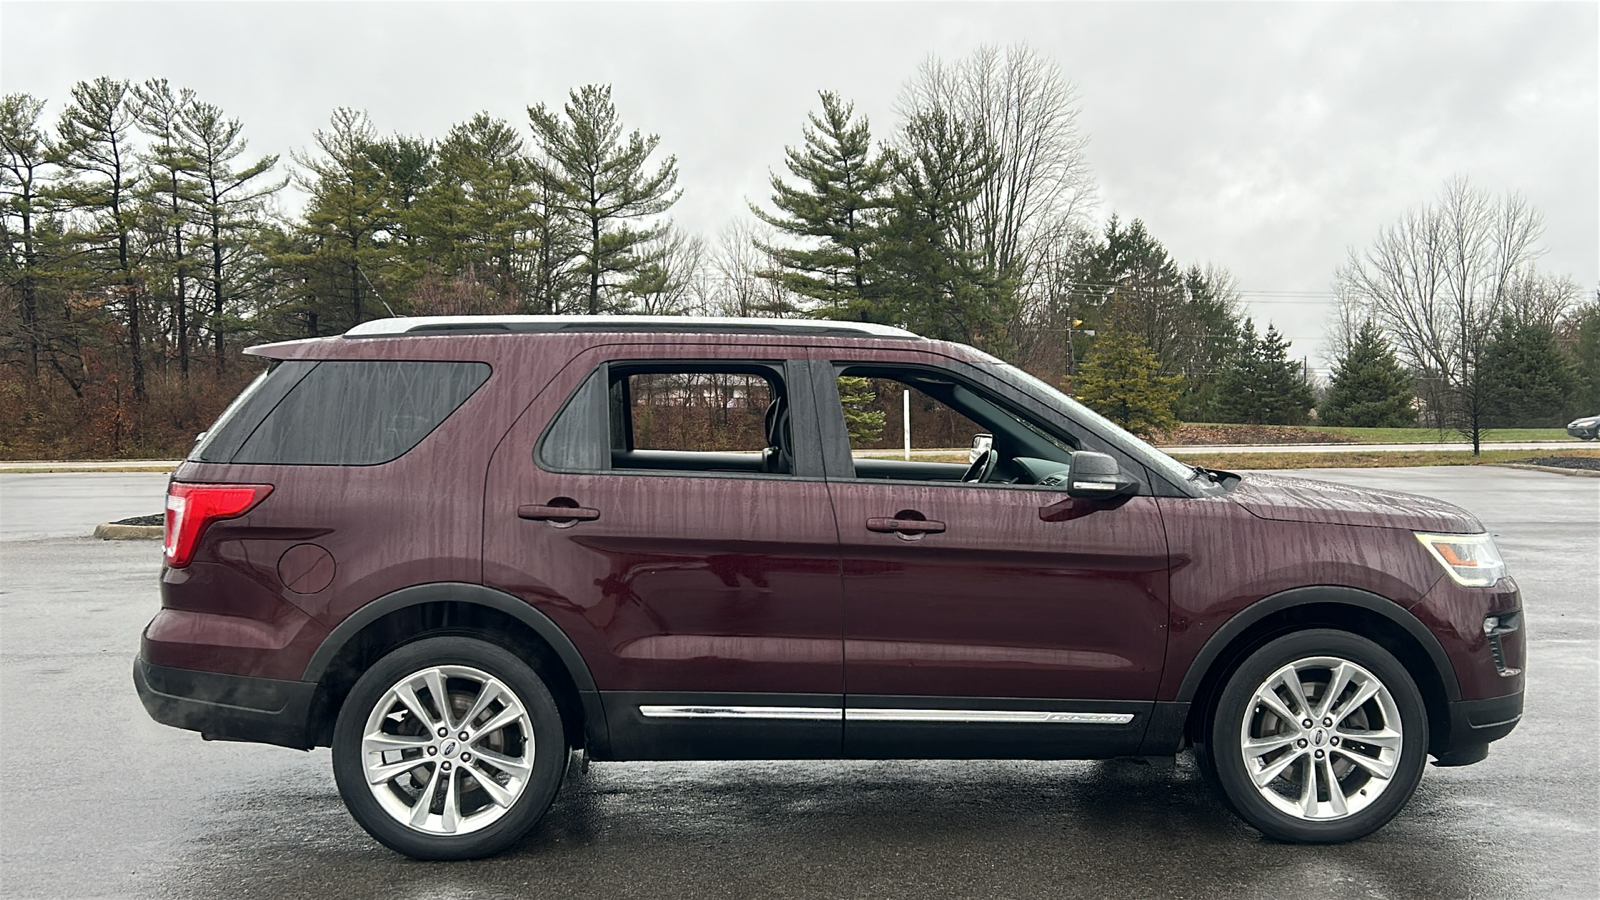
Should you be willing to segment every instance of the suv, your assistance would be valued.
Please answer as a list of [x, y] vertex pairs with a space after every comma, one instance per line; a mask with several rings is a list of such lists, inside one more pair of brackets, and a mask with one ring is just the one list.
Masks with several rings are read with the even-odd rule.
[[[1430, 754], [1442, 767], [1475, 763], [1519, 722], [1524, 688], [1521, 598], [1484, 526], [1464, 510], [1428, 498], [1181, 465], [1025, 372], [976, 350], [881, 326], [819, 321], [608, 317], [417, 317], [367, 322], [340, 336], [254, 347], [272, 366], [232, 404], [171, 477], [159, 610], [144, 632], [133, 681], [152, 718], [215, 739], [330, 748], [337, 785], [353, 817], [378, 841], [413, 858], [452, 859], [491, 855], [521, 839], [548, 809], [575, 749], [594, 760], [1170, 757], [1188, 747], [1231, 808], [1267, 836], [1294, 843], [1351, 841], [1385, 825], [1410, 798]], [[922, 444], [958, 449], [912, 455], [903, 421]], [[988, 435], [967, 463], [965, 441]]]

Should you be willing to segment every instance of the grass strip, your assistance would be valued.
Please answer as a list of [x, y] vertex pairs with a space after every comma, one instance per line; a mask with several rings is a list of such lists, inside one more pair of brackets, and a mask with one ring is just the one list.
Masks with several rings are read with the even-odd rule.
[[1486, 450], [1475, 457], [1470, 451], [1389, 451], [1379, 452], [1337, 451], [1310, 453], [1245, 452], [1241, 453], [1185, 454], [1180, 459], [1185, 463], [1225, 470], [1262, 469], [1405, 467], [1455, 465], [1489, 465], [1509, 463], [1525, 463], [1532, 459], [1565, 456], [1600, 458], [1600, 449], [1563, 451]]

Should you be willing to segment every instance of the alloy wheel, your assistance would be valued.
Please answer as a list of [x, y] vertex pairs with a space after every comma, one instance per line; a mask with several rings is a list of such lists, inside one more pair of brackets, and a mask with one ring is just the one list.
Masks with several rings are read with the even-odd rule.
[[1401, 716], [1391, 692], [1377, 676], [1363, 666], [1335, 656], [1313, 656], [1287, 663], [1263, 680], [1255, 691], [1239, 732], [1240, 746], [1248, 777], [1263, 799], [1283, 813], [1307, 821], [1339, 820], [1360, 812], [1377, 800], [1391, 784], [1400, 762], [1404, 736]]
[[361, 760], [367, 786], [384, 812], [405, 828], [431, 835], [464, 835], [484, 828], [504, 817], [523, 793], [533, 771], [535, 749], [534, 730], [525, 704], [504, 682], [477, 668], [461, 665], [439, 665], [418, 670], [392, 684], [370, 710], [361, 739]]

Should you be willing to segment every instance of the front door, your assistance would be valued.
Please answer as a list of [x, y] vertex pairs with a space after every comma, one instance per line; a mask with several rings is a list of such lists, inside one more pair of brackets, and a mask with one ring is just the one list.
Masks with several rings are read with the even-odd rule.
[[[1136, 496], [1113, 508], [1088, 507], [1047, 482], [1069, 468], [1073, 445], [1058, 423], [1032, 422], [997, 394], [966, 378], [958, 364], [907, 353], [899, 364], [878, 353], [868, 362], [834, 359], [840, 401], [825, 414], [853, 444], [851, 456], [834, 452], [831, 488], [841, 538], [845, 595], [845, 754], [856, 756], [1003, 757], [1095, 757], [1136, 753], [1156, 694], [1166, 642], [1168, 558], [1160, 514], [1154, 497]], [[982, 454], [970, 466], [963, 450], [977, 433], [993, 435], [994, 459]], [[908, 390], [914, 457], [905, 461], [903, 424]]]
[[798, 401], [813, 422], [808, 393], [791, 391], [786, 360], [681, 344], [660, 348], [628, 344], [570, 367], [509, 434], [491, 465], [486, 515], [485, 582], [522, 597], [549, 615], [572, 640], [590, 668], [604, 707], [611, 747], [599, 753], [626, 759], [833, 757], [840, 751], [842, 686], [841, 599], [836, 532], [812, 427], [797, 441], [791, 422]]

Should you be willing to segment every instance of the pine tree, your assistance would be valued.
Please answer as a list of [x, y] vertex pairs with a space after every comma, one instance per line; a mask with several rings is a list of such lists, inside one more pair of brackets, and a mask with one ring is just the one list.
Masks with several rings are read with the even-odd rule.
[[38, 383], [41, 356], [46, 340], [41, 299], [41, 280], [40, 227], [47, 214], [41, 196], [48, 159], [48, 142], [38, 123], [44, 103], [28, 94], [6, 94], [0, 102], [0, 176], [0, 237], [5, 241], [4, 272], [6, 285], [18, 295], [21, 331], [20, 342], [26, 347], [27, 371], [31, 383]]
[[287, 178], [266, 182], [261, 181], [277, 164], [279, 157], [271, 154], [237, 170], [234, 162], [248, 149], [239, 120], [226, 118], [218, 106], [198, 101], [187, 108], [184, 119], [195, 176], [201, 185], [198, 220], [211, 307], [207, 323], [211, 332], [215, 370], [220, 376], [226, 369], [225, 336], [231, 327], [226, 312], [242, 300], [243, 286], [251, 269], [259, 268], [261, 221], [266, 200], [287, 184]]
[[193, 266], [188, 249], [194, 230], [195, 211], [201, 197], [195, 175], [196, 161], [191, 153], [183, 119], [196, 100], [192, 89], [173, 90], [165, 79], [152, 79], [132, 89], [138, 104], [137, 121], [150, 144], [140, 158], [146, 169], [141, 199], [150, 207], [154, 235], [152, 268], [159, 268], [160, 283], [169, 294], [174, 314], [174, 335], [182, 378], [188, 379], [190, 338], [189, 291]]
[[1564, 424], [1575, 385], [1574, 374], [1556, 344], [1553, 330], [1540, 324], [1519, 322], [1507, 316], [1501, 319], [1487, 344], [1475, 377], [1482, 386], [1485, 408], [1484, 422], [1490, 427], [1538, 427]]
[[1189, 418], [1211, 415], [1217, 377], [1236, 347], [1240, 323], [1232, 277], [1224, 269], [1192, 267], [1183, 272], [1160, 241], [1137, 219], [1125, 224], [1113, 214], [1101, 235], [1075, 263], [1071, 276], [1074, 306], [1090, 328], [1133, 331], [1155, 354], [1163, 374], [1183, 376], [1185, 389], [1179, 412]]
[[587, 282], [586, 303], [590, 315], [603, 311], [602, 294], [611, 306], [621, 305], [615, 294], [653, 260], [646, 251], [667, 225], [649, 220], [667, 211], [678, 200], [676, 158], [670, 155], [652, 172], [646, 164], [659, 143], [659, 136], [634, 130], [625, 137], [608, 86], [588, 85], [572, 90], [561, 114], [541, 104], [528, 110], [540, 156], [535, 163], [542, 180], [557, 188], [555, 202], [582, 227], [583, 241], [579, 270]]
[[1573, 416], [1600, 414], [1600, 297], [1596, 297], [1596, 302], [1584, 308], [1573, 317], [1575, 334], [1570, 351], [1569, 360], [1575, 379], [1571, 410]]
[[978, 196], [985, 180], [994, 174], [995, 158], [982, 135], [970, 132], [960, 121], [930, 112], [907, 123], [902, 147], [890, 156], [894, 176], [888, 215], [873, 251], [883, 278], [884, 300], [879, 305], [891, 321], [933, 338], [973, 343], [1003, 356], [1006, 341], [1005, 326], [1013, 319], [1014, 293], [985, 262], [965, 233], [961, 211]]
[[886, 413], [876, 405], [877, 396], [868, 378], [862, 377], [843, 376], [837, 379], [837, 386], [850, 440], [852, 447], [863, 447], [875, 443], [881, 439], [886, 423]]
[[1180, 376], [1159, 375], [1156, 356], [1134, 333], [1121, 331], [1103, 331], [1096, 338], [1094, 347], [1086, 357], [1074, 382], [1074, 395], [1081, 402], [1137, 435], [1152, 438], [1175, 427], [1179, 423], [1173, 411], [1179, 399]]
[[[298, 251], [281, 256], [279, 262], [298, 270], [306, 289], [304, 300], [310, 334], [322, 331], [322, 317], [332, 315], [336, 325], [352, 326], [365, 320], [370, 309], [365, 297], [375, 292], [374, 271], [388, 252], [381, 244], [388, 210], [388, 187], [385, 175], [372, 156], [379, 139], [366, 113], [348, 108], [335, 109], [328, 129], [313, 133], [320, 156], [296, 155], [296, 160], [306, 171], [299, 176], [299, 184], [310, 196], [302, 225], [297, 228]], [[342, 310], [326, 304], [339, 297], [348, 305]]]
[[481, 113], [454, 127], [439, 145], [433, 163], [435, 170], [410, 214], [411, 229], [423, 246], [421, 256], [443, 276], [460, 277], [470, 272], [474, 281], [486, 282], [503, 306], [514, 308], [527, 294], [522, 283], [533, 241], [528, 236], [536, 230], [542, 210], [537, 204], [532, 167], [525, 156], [522, 142], [508, 123]]
[[1318, 422], [1325, 425], [1359, 427], [1408, 427], [1416, 424], [1416, 413], [1413, 407], [1414, 398], [1409, 375], [1397, 361], [1393, 351], [1376, 325], [1370, 321], [1363, 324], [1344, 353], [1336, 360], [1330, 392], [1319, 410]]
[[1299, 366], [1289, 360], [1287, 353], [1288, 344], [1270, 323], [1265, 335], [1258, 338], [1252, 321], [1247, 319], [1242, 329], [1238, 352], [1226, 367], [1219, 381], [1216, 404], [1220, 421], [1251, 424], [1297, 425], [1306, 423], [1314, 399], [1311, 389], [1302, 378]]
[[80, 213], [88, 220], [88, 229], [74, 236], [81, 240], [90, 266], [114, 278], [124, 311], [134, 401], [145, 399], [145, 379], [142, 298], [144, 285], [139, 274], [138, 248], [134, 241], [138, 210], [134, 199], [142, 178], [135, 167], [130, 135], [138, 109], [127, 82], [103, 77], [90, 82], [80, 82], [72, 88], [72, 103], [61, 113], [53, 161], [69, 176], [54, 193], [67, 209]]
[[803, 129], [804, 149], [785, 148], [786, 167], [799, 183], [793, 187], [776, 174], [770, 176], [775, 214], [751, 206], [756, 216], [781, 232], [807, 242], [805, 247], [789, 248], [758, 242], [757, 246], [771, 255], [777, 267], [762, 274], [789, 291], [820, 302], [822, 314], [835, 318], [875, 321], [882, 318], [874, 309], [880, 293], [869, 270], [871, 248], [885, 204], [889, 170], [884, 156], [873, 151], [869, 122], [853, 116], [853, 106], [831, 92], [822, 91], [822, 114], [810, 113]]

